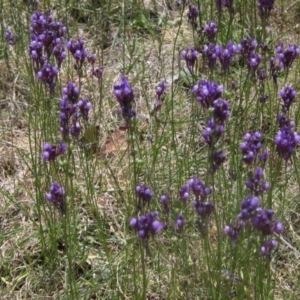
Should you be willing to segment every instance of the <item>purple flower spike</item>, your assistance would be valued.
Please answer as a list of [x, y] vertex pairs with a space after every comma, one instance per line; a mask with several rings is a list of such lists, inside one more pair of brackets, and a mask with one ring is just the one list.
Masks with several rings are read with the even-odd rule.
[[180, 197], [183, 202], [188, 202], [186, 201], [190, 198], [189, 189], [189, 185], [186, 185], [182, 186], [182, 187], [179, 192]]
[[270, 13], [274, 6], [274, 0], [259, 0], [258, 3], [258, 8], [260, 16], [263, 20], [265, 20], [269, 17]]
[[187, 67], [191, 74], [194, 74], [194, 66], [199, 55], [199, 52], [197, 51], [192, 47], [188, 47], [188, 48], [184, 50], [181, 52], [181, 56], [186, 62]]
[[243, 156], [243, 161], [248, 164], [250, 164], [254, 162], [262, 146], [262, 137], [263, 137], [262, 133], [258, 132], [251, 132], [244, 135], [244, 142], [240, 144], [240, 148], [242, 152]]
[[92, 107], [91, 103], [86, 100], [87, 99], [83, 99], [78, 102], [77, 106], [79, 110], [79, 116], [82, 117], [84, 118], [82, 119], [88, 120], [88, 116], [89, 112], [90, 111]]
[[38, 79], [42, 80], [44, 83], [44, 84], [48, 85], [51, 94], [52, 93], [54, 92], [55, 84], [55, 78], [57, 77], [58, 71], [57, 67], [53, 66], [52, 65], [47, 63], [48, 64], [44, 64], [44, 65], [40, 71], [37, 74]]
[[212, 165], [212, 171], [214, 174], [225, 161], [227, 157], [227, 155], [222, 151], [214, 151], [212, 155], [212, 160], [213, 164]]
[[163, 206], [165, 213], [167, 213], [168, 215], [169, 211], [169, 199], [167, 195], [163, 195], [160, 197], [160, 201]]
[[251, 55], [256, 49], [258, 45], [258, 42], [254, 39], [250, 37], [245, 37], [247, 38], [243, 38], [241, 42], [241, 51], [240, 51], [243, 57], [247, 60], [249, 59]]
[[46, 200], [50, 202], [60, 210], [62, 214], [65, 214], [65, 191], [57, 182], [53, 182], [50, 188], [49, 194], [48, 192], [46, 195]]
[[228, 70], [232, 60], [235, 54], [236, 55], [239, 51], [240, 53], [240, 45], [236, 45], [231, 41], [230, 40], [224, 49], [221, 45], [217, 45], [216, 48], [217, 55], [219, 59], [221, 66], [224, 71], [226, 71]]
[[210, 216], [214, 209], [214, 205], [210, 202], [202, 202], [195, 200], [193, 204], [198, 215], [202, 217], [203, 218], [208, 218]]
[[67, 47], [76, 61], [76, 68], [77, 70], [81, 69], [82, 66], [84, 62], [88, 55], [85, 49], [84, 48], [84, 42], [80, 39], [78, 39], [77, 43], [76, 41], [72, 39], [67, 43]]
[[297, 94], [295, 90], [292, 87], [288, 86], [279, 92], [279, 95], [281, 99], [282, 99], [284, 103], [282, 107], [283, 112], [284, 112], [288, 111], [291, 105], [294, 101], [295, 98]]
[[120, 84], [116, 85], [114, 85], [114, 94], [118, 101], [120, 105], [122, 112], [122, 114], [127, 124], [127, 125], [131, 118], [135, 117], [135, 112], [132, 108], [134, 100], [134, 95], [133, 90], [130, 86], [125, 76], [123, 76], [122, 75]]
[[295, 132], [293, 128], [294, 127], [291, 123], [289, 126], [282, 126], [277, 134], [276, 133], [275, 139], [276, 149], [280, 156], [286, 160], [292, 159], [291, 158], [291, 157], [295, 149], [300, 143], [300, 137], [297, 132]]
[[16, 41], [16, 37], [17, 37], [11, 30], [7, 29], [5, 31], [5, 39], [8, 44], [9, 45], [13, 46], [14, 45]]
[[207, 59], [207, 63], [209, 68], [212, 70], [215, 68], [217, 59], [218, 57], [219, 52], [218, 51], [219, 47], [212, 43], [208, 43], [210, 44], [204, 46], [203, 51]]
[[176, 222], [176, 226], [180, 232], [183, 230], [184, 224], [184, 217], [181, 213], [180, 215], [178, 215]]
[[254, 71], [257, 69], [261, 61], [262, 57], [262, 55], [260, 54], [258, 54], [254, 52], [253, 51], [250, 55], [249, 59], [247, 65], [248, 63], [248, 67]]
[[204, 25], [202, 29], [208, 40], [209, 42], [214, 41], [218, 32], [217, 23], [212, 21], [205, 25]]
[[136, 188], [136, 193], [138, 198], [143, 201], [144, 205], [146, 203], [149, 203], [152, 198], [154, 195], [153, 193], [147, 185], [143, 184], [142, 185], [138, 185]]
[[53, 161], [55, 160], [57, 156], [64, 154], [67, 150], [67, 145], [61, 142], [60, 141], [59, 146], [52, 145], [48, 143], [46, 143], [44, 144], [42, 156], [43, 160], [48, 161]]
[[218, 141], [221, 136], [224, 132], [225, 131], [225, 127], [222, 125], [216, 124], [215, 120], [216, 119], [212, 118], [207, 121], [207, 126], [203, 133], [203, 137], [206, 143], [210, 146], [211, 146]]
[[213, 115], [215, 120], [218, 121], [219, 124], [224, 124], [224, 123], [229, 117], [230, 116], [229, 105], [228, 101], [227, 101], [223, 99], [218, 99], [213, 102], [214, 111], [213, 109]]
[[188, 183], [189, 187], [192, 191], [195, 196], [196, 200], [200, 200], [203, 201], [210, 195], [212, 191], [211, 188], [205, 186], [205, 184], [200, 180], [199, 180], [197, 176], [195, 176], [191, 179], [190, 179]]
[[62, 94], [66, 96], [68, 101], [74, 104], [75, 103], [78, 101], [79, 93], [80, 92], [78, 87], [77, 87], [71, 82], [69, 82], [62, 90]]
[[102, 78], [103, 72], [103, 67], [95, 67], [97, 68], [92, 68], [92, 75], [97, 78], [100, 79]]
[[244, 222], [240, 221], [239, 221], [237, 225], [233, 225], [232, 223], [228, 225], [226, 225], [224, 229], [224, 233], [230, 237], [232, 241], [233, 244], [235, 245], [237, 241], [238, 236], [240, 232], [244, 226]]
[[218, 83], [201, 80], [200, 80], [198, 84], [193, 87], [193, 92], [197, 97], [198, 102], [205, 108], [208, 108], [213, 106], [215, 100], [219, 99], [224, 91], [224, 90], [223, 86], [216, 84]]
[[266, 240], [263, 244], [261, 248], [261, 252], [262, 256], [265, 256], [270, 257], [271, 255], [272, 250], [278, 247], [278, 242], [276, 240], [270, 239], [268, 240]]
[[254, 175], [251, 179], [246, 182], [246, 186], [253, 194], [257, 196], [268, 190], [270, 188], [270, 184], [265, 181], [264, 180], [264, 173], [263, 169], [259, 168], [257, 168], [254, 173]]
[[164, 225], [159, 221], [158, 220], [158, 213], [156, 212], [152, 212], [137, 218], [132, 218], [130, 221], [130, 226], [134, 228], [136, 231], [139, 238], [144, 241], [148, 240], [150, 236], [153, 236], [164, 229]]
[[189, 4], [188, 8], [189, 10], [187, 14], [189, 22], [191, 22], [192, 25], [195, 29], [197, 26], [197, 19], [199, 15], [200, 12], [198, 8], [195, 6], [191, 4]]

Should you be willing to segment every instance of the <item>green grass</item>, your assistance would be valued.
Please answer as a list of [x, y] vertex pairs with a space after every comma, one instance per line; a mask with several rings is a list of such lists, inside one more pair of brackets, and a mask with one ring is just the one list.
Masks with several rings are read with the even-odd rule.
[[[276, 119], [282, 105], [278, 92], [288, 85], [299, 91], [299, 57], [288, 71], [279, 73], [276, 86], [269, 72], [269, 60], [278, 45], [299, 44], [297, 21], [299, 17], [298, 5], [290, 1], [275, 1], [275, 7], [264, 23], [259, 16], [256, 1], [234, 1], [234, 13], [230, 14], [225, 8], [221, 14], [217, 13], [215, 1], [192, 1], [200, 10], [198, 28], [211, 21], [217, 21], [219, 30], [215, 43], [225, 46], [231, 39], [235, 44], [248, 35], [267, 44], [267, 51], [258, 50], [263, 56], [260, 66], [267, 69], [268, 74], [262, 91], [259, 81], [249, 70], [239, 54], [234, 57], [228, 70], [223, 71], [218, 61], [214, 69], [209, 69], [203, 52], [198, 58], [192, 76], [179, 54], [190, 45], [200, 52], [209, 41], [189, 24], [187, 16], [188, 6], [176, 6], [175, 1], [41, 1], [36, 9], [33, 1], [18, 1], [0, 0], [1, 19], [0, 63], [0, 299], [291, 299], [299, 299], [298, 259], [300, 254], [299, 219], [299, 148], [295, 149], [291, 159], [286, 161], [277, 154], [274, 138], [279, 129]], [[31, 15], [37, 8], [45, 13], [49, 8], [55, 21], [61, 21], [68, 29], [65, 40], [81, 38], [87, 51], [96, 55], [95, 67], [104, 66], [103, 78], [97, 79], [91, 75], [89, 62], [85, 61], [80, 72], [74, 68], [75, 61], [69, 50], [57, 77], [55, 91], [51, 94], [45, 85], [37, 79], [29, 53]], [[272, 186], [260, 197], [263, 208], [272, 208], [285, 227], [284, 234], [273, 236], [279, 243], [269, 259], [260, 255], [261, 244], [266, 239], [249, 225], [240, 234], [235, 247], [224, 231], [224, 227], [237, 219], [241, 203], [250, 193], [245, 184], [257, 166], [263, 166], [266, 180]], [[78, 140], [71, 138], [65, 140], [69, 150], [52, 162], [44, 162], [41, 157], [44, 143], [57, 144], [61, 137], [59, 121], [61, 90], [70, 81], [80, 88], [80, 98], [86, 98], [92, 105], [88, 120], [81, 123], [82, 131]], [[226, 89], [222, 96], [230, 105], [230, 115], [221, 138], [209, 148], [202, 135], [213, 112], [202, 108], [191, 90], [200, 80], [214, 81]], [[205, 221], [205, 228], [199, 225], [192, 198], [186, 204], [179, 198], [179, 191], [196, 174], [213, 192], [206, 200], [214, 203], [214, 212]], [[261, 131], [263, 135], [263, 148], [271, 152], [265, 166], [256, 161], [252, 166], [244, 164], [239, 146], [248, 131]], [[129, 128], [125, 130], [120, 106], [113, 93], [113, 85], [118, 84], [123, 73], [134, 91], [134, 108], [138, 118], [131, 119]], [[131, 219], [156, 210], [165, 229], [143, 242], [129, 224]], [[65, 189], [66, 214], [64, 214], [44, 198], [54, 180]], [[138, 184], [146, 184], [155, 193], [149, 204], [137, 209], [138, 200], [135, 190]], [[223, 150], [227, 155], [226, 161], [213, 175], [210, 170], [212, 163], [210, 157], [213, 150]], [[163, 79], [168, 83], [161, 109], [153, 114], [153, 108], [156, 100], [155, 89]], [[288, 112], [289, 118], [295, 122], [295, 131], [299, 132], [299, 95]], [[4, 38], [7, 27], [18, 35], [14, 46], [7, 45]], [[160, 201], [161, 195], [168, 195], [170, 203], [169, 214], [165, 213]], [[175, 224], [179, 213], [185, 216], [184, 230], [180, 231]], [[258, 99], [263, 92], [269, 95], [268, 101], [262, 104]]]

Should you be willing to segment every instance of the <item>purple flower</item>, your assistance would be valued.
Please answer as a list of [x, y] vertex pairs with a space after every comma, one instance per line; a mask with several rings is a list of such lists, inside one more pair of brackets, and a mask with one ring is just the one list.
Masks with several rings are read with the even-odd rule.
[[96, 56], [93, 54], [88, 54], [87, 56], [87, 60], [93, 67], [96, 61]]
[[203, 202], [196, 200], [193, 202], [193, 206], [194, 206], [197, 213], [200, 217], [204, 218], [208, 218], [210, 216], [214, 209], [214, 205], [210, 202]]
[[59, 69], [64, 59], [65, 60], [67, 56], [66, 50], [65, 52], [65, 47], [63, 45], [61, 41], [61, 39], [57, 38], [55, 44], [54, 48], [53, 49], [53, 53], [56, 59], [56, 60], [58, 67]]
[[67, 149], [67, 145], [61, 142], [60, 141], [59, 146], [52, 145], [48, 143], [45, 143], [43, 148], [42, 159], [46, 161], [54, 161], [56, 158], [58, 156], [65, 153]]
[[188, 8], [189, 10], [187, 14], [189, 22], [191, 22], [191, 23], [196, 29], [197, 25], [197, 19], [199, 15], [199, 9], [195, 6], [191, 4], [189, 4]]
[[88, 114], [92, 107], [91, 103], [86, 100], [87, 99], [83, 99], [79, 101], [77, 105], [79, 112], [79, 117], [83, 117], [83, 119], [88, 120]]
[[214, 151], [212, 154], [212, 172], [215, 173], [224, 162], [226, 160], [227, 156], [223, 151]]
[[103, 67], [95, 67], [97, 68], [92, 67], [92, 72], [91, 70], [92, 75], [99, 79], [102, 78], [103, 72]]
[[242, 152], [243, 156], [243, 160], [246, 164], [250, 164], [255, 161], [256, 158], [262, 146], [262, 137], [263, 137], [262, 133], [258, 132], [251, 132], [244, 135], [244, 142], [240, 144], [240, 148]]
[[264, 82], [267, 77], [267, 73], [265, 69], [259, 69], [258, 72], [258, 79], [262, 82]]
[[165, 91], [167, 87], [167, 84], [165, 80], [163, 80], [157, 87], [155, 91], [156, 93], [156, 100], [154, 106], [154, 112], [155, 112], [159, 111], [163, 103], [165, 94]]
[[284, 103], [282, 107], [283, 112], [284, 112], [288, 111], [291, 105], [294, 101], [295, 98], [297, 94], [295, 90], [292, 87], [288, 86], [279, 92], [279, 95], [281, 99], [282, 99]]
[[264, 173], [263, 169], [259, 168], [256, 168], [254, 172], [253, 177], [246, 182], [246, 187], [256, 196], [261, 194], [266, 191], [270, 188], [270, 184], [265, 181], [264, 180]]
[[57, 182], [53, 182], [50, 188], [49, 194], [48, 192], [46, 195], [46, 200], [50, 202], [60, 210], [62, 214], [65, 214], [65, 191]]
[[203, 51], [207, 59], [207, 62], [208, 66], [210, 69], [214, 69], [215, 67], [218, 56], [218, 46], [212, 43], [208, 43], [210, 44], [204, 46]]
[[249, 59], [251, 55], [256, 49], [258, 45], [258, 42], [254, 39], [250, 37], [246, 37], [242, 39], [241, 44], [241, 49], [240, 51], [243, 57], [247, 60]]
[[221, 66], [224, 71], [227, 71], [234, 56], [236, 54], [240, 51], [240, 45], [236, 45], [231, 41], [230, 40], [224, 49], [223, 46], [219, 45], [216, 46], [217, 55], [219, 59]]
[[230, 224], [225, 226], [224, 229], [224, 233], [230, 237], [234, 245], [236, 244], [238, 236], [244, 226], [244, 222], [240, 221], [239, 221], [237, 225], [233, 225], [231, 222]]
[[247, 63], [248, 67], [254, 71], [257, 69], [261, 61], [262, 57], [262, 55], [260, 54], [258, 54], [254, 52], [253, 51], [250, 55], [250, 56]]
[[85, 49], [84, 48], [84, 41], [83, 41], [80, 39], [79, 38], [77, 42], [73, 39], [72, 39], [67, 43], [67, 47], [76, 61], [76, 69], [79, 70], [80, 70], [84, 62], [88, 55]]
[[44, 64], [40, 71], [37, 74], [38, 79], [39, 79], [42, 81], [49, 87], [50, 93], [52, 93], [54, 92], [55, 84], [55, 78], [57, 77], [58, 71], [57, 67], [50, 65], [52, 64], [47, 63], [45, 64]]
[[146, 203], [149, 203], [152, 198], [154, 195], [153, 193], [147, 185], [143, 184], [142, 185], [138, 185], [136, 188], [136, 192], [138, 199], [143, 201], [144, 205]]
[[122, 114], [127, 124], [127, 125], [131, 118], [135, 117], [136, 113], [135, 112], [132, 108], [134, 100], [134, 95], [133, 90], [130, 86], [125, 76], [123, 76], [122, 75], [120, 84], [116, 85], [114, 85], [114, 94], [118, 101], [120, 105], [122, 112]]
[[256, 209], [259, 208], [260, 204], [260, 200], [258, 197], [251, 195], [246, 198], [247, 199], [242, 200], [241, 205], [241, 211], [239, 215], [238, 214], [238, 219], [242, 221], [249, 221], [251, 217], [255, 216], [256, 212]]
[[191, 74], [194, 74], [194, 66], [197, 59], [199, 55], [199, 52], [197, 51], [192, 47], [188, 47], [188, 48], [184, 50], [181, 52], [181, 56], [186, 62], [187, 67]]
[[204, 25], [202, 29], [208, 40], [209, 41], [213, 41], [215, 39], [218, 32], [218, 30], [216, 22], [212, 21], [212, 22], [207, 23], [209, 24]]
[[264, 256], [270, 257], [271, 255], [272, 250], [278, 247], [278, 242], [276, 240], [270, 239], [268, 240], [266, 240], [263, 244], [261, 248], [261, 254]]
[[199, 180], [197, 176], [195, 176], [189, 180], [188, 185], [190, 189], [193, 193], [195, 196], [196, 200], [201, 200], [202, 202], [210, 195], [212, 191], [211, 188], [205, 186], [205, 184], [200, 180]]
[[16, 34], [11, 31], [12, 30], [6, 29], [5, 32], [5, 39], [9, 46], [10, 45], [14, 45], [16, 41], [17, 36], [16, 35]]
[[184, 224], [185, 223], [184, 220], [184, 216], [181, 214], [179, 214], [176, 220], [176, 226], [180, 232], [183, 230]]
[[216, 124], [215, 120], [214, 118], [210, 118], [207, 122], [207, 126], [205, 129], [203, 133], [203, 137], [206, 143], [210, 146], [211, 146], [218, 141], [221, 136], [224, 132], [225, 131], [225, 127], [224, 126], [220, 124]]
[[194, 86], [192, 92], [197, 96], [197, 100], [204, 108], [208, 108], [213, 106], [215, 100], [216, 100], [221, 97], [224, 90], [223, 86], [216, 84], [218, 83], [201, 80], [200, 80], [197, 85]]
[[73, 104], [77, 102], [78, 101], [79, 93], [80, 92], [78, 87], [76, 87], [74, 83], [70, 82], [62, 89], [62, 94], [66, 96], [68, 101]]
[[136, 231], [139, 238], [144, 241], [148, 240], [150, 236], [153, 236], [157, 233], [163, 230], [164, 228], [163, 224], [159, 221], [157, 220], [158, 218], [158, 213], [156, 212], [151, 212], [138, 218], [132, 218], [130, 221], [130, 226], [134, 228]]
[[258, 0], [258, 8], [260, 16], [263, 20], [266, 20], [270, 14], [270, 13], [274, 6], [274, 0]]
[[276, 135], [274, 141], [276, 145], [276, 149], [280, 156], [286, 160], [290, 159], [295, 149], [300, 143], [300, 136], [295, 132], [293, 128], [293, 124], [288, 125], [290, 126], [282, 126]]
[[169, 211], [169, 199], [167, 195], [163, 195], [160, 197], [160, 201], [164, 209], [165, 213], [167, 213], [168, 215]]
[[189, 189], [189, 185], [187, 184], [185, 185], [183, 185], [179, 192], [180, 197], [183, 202], [185, 202], [190, 198]]
[[213, 112], [213, 116], [216, 121], [220, 124], [224, 124], [224, 123], [229, 117], [230, 116], [229, 105], [228, 101], [219, 98], [213, 102], [213, 108], [214, 106]]

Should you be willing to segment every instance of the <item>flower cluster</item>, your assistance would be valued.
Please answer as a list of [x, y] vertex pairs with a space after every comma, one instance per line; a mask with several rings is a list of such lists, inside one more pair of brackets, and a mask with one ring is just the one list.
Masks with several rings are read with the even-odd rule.
[[226, 71], [228, 70], [231, 62], [234, 56], [235, 55], [240, 52], [240, 47], [239, 45], [235, 45], [232, 41], [229, 41], [225, 48], [221, 45], [217, 45], [216, 48], [217, 55], [219, 59], [222, 69]]
[[166, 81], [163, 80], [157, 87], [155, 93], [156, 91], [156, 98], [153, 111], [155, 112], [159, 111], [164, 101], [165, 93], [166, 87], [167, 89], [167, 85]]
[[191, 74], [194, 74], [194, 67], [197, 59], [199, 55], [199, 52], [197, 51], [192, 47], [188, 47], [188, 48], [184, 50], [181, 52], [181, 56], [186, 62], [187, 67]]
[[283, 69], [287, 72], [288, 72], [296, 58], [300, 55], [300, 49], [294, 44], [290, 44], [286, 50], [285, 49], [283, 43], [282, 43], [276, 48], [276, 52], [275, 56], [271, 57], [270, 60], [270, 70], [272, 75], [275, 82], [276, 84], [276, 79], [279, 71], [283, 70]]
[[223, 86], [219, 85], [215, 82], [200, 80], [197, 85], [194, 86], [192, 92], [196, 95], [197, 99], [197, 100], [204, 108], [208, 108], [213, 106], [214, 105], [214, 101], [220, 98], [221, 97], [224, 90]]
[[74, 58], [76, 62], [75, 68], [76, 70], [80, 70], [85, 60], [88, 56], [88, 54], [86, 50], [84, 48], [84, 41], [83, 41], [80, 39], [79, 38], [77, 42], [73, 39], [72, 39], [67, 43], [67, 47], [70, 52]]
[[114, 94], [116, 98], [120, 105], [123, 117], [126, 123], [127, 128], [129, 125], [130, 119], [136, 116], [136, 112], [135, 111], [132, 107], [134, 102], [134, 95], [133, 90], [130, 86], [125, 76], [121, 76], [121, 81], [118, 85], [114, 85]]
[[300, 143], [300, 137], [298, 133], [294, 131], [294, 123], [290, 121], [288, 125], [282, 125], [279, 130], [275, 137], [274, 141], [276, 145], [276, 149], [278, 153], [283, 159], [287, 160], [291, 159], [291, 157], [295, 149]]
[[87, 99], [82, 99], [78, 102], [79, 96], [79, 90], [73, 83], [69, 82], [62, 90], [63, 97], [60, 101], [60, 113], [59, 118], [60, 126], [60, 131], [64, 139], [68, 138], [69, 134], [77, 139], [81, 133], [82, 127], [80, 120], [82, 117], [86, 122], [88, 119], [88, 114], [92, 107], [91, 103], [86, 100]]
[[187, 184], [186, 184], [180, 189], [179, 194], [181, 199], [186, 203], [186, 201], [190, 198], [190, 194], [193, 194], [195, 198], [192, 204], [195, 209], [195, 210], [199, 217], [203, 220], [205, 220], [210, 216], [214, 209], [214, 205], [210, 202], [206, 201], [207, 197], [211, 194], [212, 191], [211, 188], [205, 186], [205, 184], [200, 180], [199, 180], [197, 176], [195, 176], [189, 180]]
[[[236, 244], [238, 236], [244, 227], [249, 226], [256, 230], [260, 232], [263, 237], [271, 235], [275, 233], [279, 234], [283, 233], [284, 229], [282, 223], [277, 220], [273, 220], [274, 211], [270, 209], [264, 209], [261, 207], [260, 200], [257, 196], [250, 195], [245, 199], [241, 203], [241, 210], [237, 218], [236, 226], [231, 223], [224, 228], [225, 234], [229, 236], [234, 244]], [[268, 247], [270, 240], [266, 240], [263, 244], [261, 248], [261, 255], [270, 257], [272, 250], [276, 247]], [[278, 243], [274, 240], [274, 245]]]
[[150, 236], [153, 236], [164, 229], [164, 225], [158, 220], [158, 213], [156, 212], [151, 212], [136, 218], [132, 218], [130, 221], [130, 226], [136, 230], [138, 236], [141, 240], [146, 241], [148, 240]]
[[288, 86], [279, 92], [279, 95], [283, 102], [282, 111], [284, 112], [288, 111], [291, 105], [294, 101], [297, 94], [295, 90], [292, 87]]
[[219, 15], [222, 11], [223, 6], [224, 7], [227, 8], [229, 13], [232, 14], [234, 13], [233, 4], [233, 0], [215, 0], [216, 7], [218, 11]]
[[262, 140], [263, 136], [261, 132], [257, 131], [255, 132], [250, 132], [245, 134], [243, 138], [244, 142], [240, 143], [240, 148], [242, 152], [243, 156], [243, 161], [247, 164], [252, 164], [257, 158], [260, 151], [262, 147]]
[[203, 26], [202, 30], [209, 41], [213, 41], [216, 37], [218, 32], [217, 23], [213, 21]]
[[266, 20], [269, 17], [270, 13], [274, 6], [274, 0], [258, 0], [258, 8], [260, 16], [262, 20]]
[[16, 38], [17, 38], [16, 34], [11, 31], [10, 29], [6, 29], [5, 32], [5, 39], [9, 46], [10, 44], [11, 46], [15, 44], [16, 42]]
[[188, 9], [188, 11], [187, 16], [189, 21], [195, 29], [197, 26], [197, 19], [199, 15], [200, 12], [198, 8], [195, 6], [191, 4], [189, 4]]
[[153, 193], [147, 185], [143, 184], [142, 185], [138, 185], [136, 188], [136, 194], [138, 198], [138, 202], [141, 203], [142, 201], [145, 206], [145, 204], [149, 204], [150, 201], [154, 195]]
[[61, 142], [60, 141], [59, 146], [48, 144], [50, 143], [45, 143], [43, 148], [42, 159], [46, 161], [53, 161], [55, 160], [57, 156], [59, 156], [63, 154], [67, 151], [67, 145]]
[[231, 41], [229, 41], [225, 47], [221, 45], [215, 45], [212, 43], [209, 44], [204, 46], [203, 51], [207, 58], [209, 68], [214, 68], [217, 60], [218, 59], [220, 63], [222, 68], [224, 71], [228, 71], [229, 68], [232, 60], [234, 56], [240, 52], [240, 50], [241, 46], [239, 44], [235, 44]]
[[253, 195], [257, 196], [268, 190], [270, 188], [270, 184], [265, 181], [264, 178], [264, 170], [261, 168], [256, 168], [254, 172], [253, 177], [250, 179], [245, 183], [247, 188], [250, 190]]
[[60, 186], [57, 182], [53, 182], [51, 185], [49, 193], [46, 194], [46, 200], [50, 202], [61, 211], [62, 214], [65, 214], [65, 192], [64, 188]]
[[[31, 21], [30, 34], [31, 42], [29, 46], [29, 53], [33, 62], [33, 66], [38, 78], [46, 84], [49, 88], [50, 92], [54, 92], [55, 83], [55, 79], [58, 73], [58, 69], [61, 67], [62, 61], [66, 58], [66, 54], [64, 44], [64, 40], [67, 30], [67, 28], [60, 22], [54, 21], [52, 15], [48, 12], [44, 13], [37, 11], [31, 17]], [[57, 67], [50, 64], [50, 59], [52, 55], [56, 58]]]

